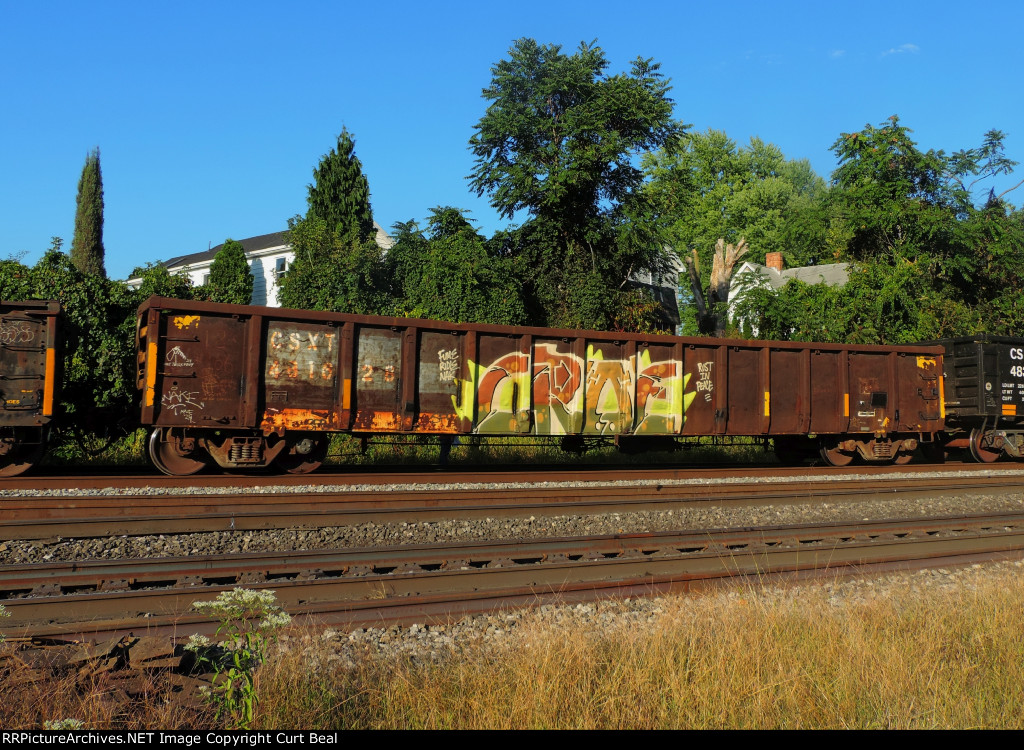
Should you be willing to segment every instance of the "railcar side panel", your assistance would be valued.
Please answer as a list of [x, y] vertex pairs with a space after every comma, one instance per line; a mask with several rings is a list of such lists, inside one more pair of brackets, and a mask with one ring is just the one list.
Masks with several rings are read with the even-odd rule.
[[60, 368], [58, 347], [60, 306], [55, 302], [0, 302], [0, 427], [41, 427], [49, 423], [54, 414], [59, 393]]
[[787, 350], [772, 348], [769, 352], [769, 365], [770, 381], [765, 393], [764, 409], [769, 418], [768, 431], [774, 434], [800, 434], [808, 431], [809, 417], [809, 349]]
[[420, 331], [415, 364], [418, 368], [415, 431], [441, 434], [458, 432], [460, 428], [459, 410], [461, 397], [458, 386], [458, 377], [462, 360], [465, 335], [457, 332], [424, 331]]
[[762, 432], [762, 416], [764, 408], [764, 376], [761, 366], [761, 350], [750, 347], [733, 346], [728, 348], [728, 392], [726, 409], [727, 413], [727, 435], [755, 435]]
[[241, 426], [244, 407], [245, 384], [243, 375], [244, 359], [240, 354], [240, 343], [246, 341], [246, 319], [235, 316], [208, 314], [170, 314], [159, 317], [160, 336], [156, 348], [151, 350], [158, 359], [150, 364], [155, 393], [153, 425], [176, 427], [236, 428]]
[[635, 410], [636, 414], [634, 433], [641, 436], [656, 435], [677, 435], [682, 431], [686, 401], [686, 384], [690, 378], [684, 373], [683, 347], [679, 344], [641, 342], [637, 349]]
[[609, 436], [628, 433], [632, 430], [635, 387], [635, 368], [632, 358], [628, 356], [622, 343], [617, 341], [588, 340], [586, 354], [586, 377], [584, 383], [584, 415], [583, 434]]
[[272, 320], [265, 324], [263, 333], [262, 408], [261, 428], [268, 432], [289, 430], [314, 431], [342, 429], [341, 412], [339, 408], [339, 353], [341, 342], [338, 327], [334, 325]]
[[823, 350], [815, 349], [811, 355], [811, 417], [810, 432], [818, 434], [836, 434], [847, 431], [849, 424], [848, 369], [847, 363], [848, 355], [846, 351]]
[[481, 334], [477, 341], [478, 362], [470, 362], [471, 378], [476, 406], [476, 421], [473, 431], [482, 434], [495, 434], [504, 435], [529, 433], [531, 424], [530, 408], [531, 384], [531, 370], [529, 342], [523, 340], [523, 336]]
[[402, 385], [407, 363], [403, 361], [402, 352], [403, 331], [396, 328], [359, 325], [355, 339], [354, 408], [352, 429], [357, 432], [398, 432], [402, 430]]
[[583, 425], [583, 386], [585, 374], [582, 339], [536, 337], [533, 341], [532, 357], [533, 361], [533, 402], [534, 406], [533, 423], [535, 435], [575, 435], [581, 432]]
[[718, 375], [719, 370], [717, 356], [719, 348], [711, 345], [698, 345], [689, 342], [684, 349], [683, 373], [684, 393], [683, 397], [684, 419], [682, 435], [687, 436], [713, 435], [718, 432], [720, 410], [718, 403], [722, 382]]

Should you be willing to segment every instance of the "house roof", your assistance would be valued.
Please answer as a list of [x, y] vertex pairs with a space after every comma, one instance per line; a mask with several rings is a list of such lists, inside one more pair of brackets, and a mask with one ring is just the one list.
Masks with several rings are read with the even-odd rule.
[[[286, 245], [285, 232], [282, 231], [245, 239], [237, 241], [242, 245], [244, 251], [248, 254], [262, 250]], [[213, 260], [217, 254], [223, 247], [223, 243], [206, 251], [176, 257], [160, 263], [164, 267], [171, 269], [197, 264]]]
[[767, 280], [774, 289], [779, 289], [792, 279], [808, 284], [816, 284], [823, 283], [830, 286], [842, 286], [848, 281], [850, 264], [846, 263], [840, 263], [798, 267], [785, 269], [780, 272], [772, 268], [757, 263], [747, 262], [738, 274], [734, 275], [735, 282], [739, 281], [739, 277], [743, 272], [748, 271], [758, 274]]
[[[283, 247], [288, 245], [285, 231], [281, 231], [244, 239], [238, 241], [247, 255], [272, 248]], [[206, 251], [179, 256], [169, 259], [158, 264], [170, 270], [212, 262], [216, 255], [223, 247], [223, 243]], [[393, 244], [393, 240], [376, 221], [374, 223], [377, 244], [384, 249], [389, 249]]]

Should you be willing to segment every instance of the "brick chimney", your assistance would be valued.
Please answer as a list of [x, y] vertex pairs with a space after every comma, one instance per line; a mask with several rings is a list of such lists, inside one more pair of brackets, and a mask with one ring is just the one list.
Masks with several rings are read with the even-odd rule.
[[781, 273], [784, 266], [783, 256], [781, 252], [771, 252], [766, 254], [766, 258], [765, 265], [774, 270]]

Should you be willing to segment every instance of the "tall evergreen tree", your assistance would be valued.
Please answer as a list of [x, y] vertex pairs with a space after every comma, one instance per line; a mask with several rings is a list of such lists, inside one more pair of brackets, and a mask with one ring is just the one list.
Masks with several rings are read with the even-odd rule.
[[84, 273], [106, 277], [104, 264], [103, 229], [103, 192], [99, 149], [97, 148], [87, 155], [78, 186], [74, 234], [71, 249], [71, 261], [77, 269]]
[[210, 275], [206, 290], [209, 301], [234, 304], [251, 304], [255, 277], [251, 274], [242, 244], [228, 238], [216, 255], [210, 269]]
[[354, 141], [346, 129], [338, 136], [337, 147], [323, 157], [314, 172], [314, 183], [308, 186], [308, 210], [305, 217], [296, 217], [289, 221], [288, 240], [295, 254], [291, 267], [280, 282], [279, 300], [287, 307], [360, 313], [373, 313], [379, 311], [383, 296], [381, 249], [375, 243], [375, 231], [370, 207], [368, 182], [354, 153]]
[[314, 173], [314, 183], [308, 186], [308, 218], [316, 217], [324, 220], [329, 228], [338, 234], [338, 239], [344, 244], [373, 238], [375, 233], [373, 225], [368, 180], [363, 174], [360, 160], [355, 156], [353, 139], [346, 128], [338, 137], [336, 148], [322, 158]]

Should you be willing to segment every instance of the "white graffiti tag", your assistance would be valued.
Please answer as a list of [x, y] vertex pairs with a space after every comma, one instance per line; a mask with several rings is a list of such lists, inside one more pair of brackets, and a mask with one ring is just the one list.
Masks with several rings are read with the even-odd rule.
[[190, 367], [194, 366], [194, 362], [186, 356], [180, 347], [176, 346], [166, 353], [165, 365], [172, 367]]
[[201, 394], [197, 392], [181, 391], [174, 389], [163, 395], [161, 401], [162, 407], [170, 410], [177, 416], [185, 418], [190, 423], [194, 421], [193, 416], [194, 416], [193, 409], [201, 410], [205, 408], [205, 403], [195, 399]]
[[32, 326], [28, 323], [24, 321], [7, 321], [0, 318], [0, 343], [9, 344], [30, 343], [34, 338], [35, 332]]
[[442, 350], [438, 352], [439, 362], [439, 380], [441, 383], [454, 382], [458, 371], [458, 354], [455, 348], [450, 350]]
[[712, 393], [714, 389], [714, 383], [712, 379], [712, 362], [697, 363], [699, 378], [696, 384], [696, 392], [704, 392], [704, 396], [706, 403], [712, 400]]

